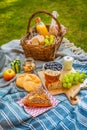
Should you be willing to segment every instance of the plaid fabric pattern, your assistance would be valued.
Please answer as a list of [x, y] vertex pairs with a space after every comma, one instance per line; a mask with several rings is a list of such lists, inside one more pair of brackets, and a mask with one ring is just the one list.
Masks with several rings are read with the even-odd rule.
[[[54, 97], [59, 100], [60, 100], [60, 103], [55, 107], [51, 109], [36, 117], [35, 118], [25, 112], [24, 108], [19, 106], [17, 103], [18, 99], [19, 100], [27, 94], [27, 92], [25, 92], [15, 86], [15, 83], [13, 82], [8, 86], [3, 89], [0, 89], [0, 130], [87, 130], [87, 90], [81, 90], [79, 94], [79, 98], [80, 100], [78, 104], [79, 105], [72, 106], [67, 99], [67, 97], [66, 96], [62, 94]], [[85, 71], [87, 74], [87, 65], [74, 64], [74, 67], [77, 69], [81, 71]]]

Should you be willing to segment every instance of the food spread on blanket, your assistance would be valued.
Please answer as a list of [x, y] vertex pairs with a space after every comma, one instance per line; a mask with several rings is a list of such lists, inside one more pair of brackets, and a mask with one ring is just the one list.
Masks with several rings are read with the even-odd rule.
[[[60, 88], [65, 89], [66, 93], [70, 92], [69, 94], [70, 96], [67, 95], [68, 99], [70, 100], [74, 99], [75, 101], [77, 100], [76, 98], [78, 86], [77, 87], [77, 88], [72, 86], [77, 85], [84, 82], [85, 77], [86, 79], [86, 75], [84, 72], [80, 73], [79, 71], [74, 70], [74, 68], [72, 68], [73, 60], [73, 58], [71, 57], [64, 57], [64, 65], [54, 63], [53, 61], [53, 64], [51, 64], [55, 66], [51, 66], [50, 63], [44, 65], [43, 70], [45, 86], [46, 86], [46, 90], [44, 91], [45, 88], [42, 88], [42, 82], [39, 77], [35, 74], [34, 75], [35, 66], [36, 66], [34, 62], [32, 60], [30, 61], [29, 59], [25, 61], [22, 67], [23, 67], [24, 73], [18, 75], [16, 79], [16, 83], [17, 87], [19, 87], [25, 90], [30, 93], [25, 97], [21, 99], [24, 99], [22, 100], [21, 100], [24, 106], [23, 108], [24, 108], [26, 112], [34, 116], [34, 117], [44, 112], [48, 108], [56, 107], [58, 100], [54, 100], [52, 96], [49, 97], [47, 93], [45, 92], [50, 92], [50, 90], [57, 90]], [[55, 38], [53, 35], [49, 35], [48, 32], [45, 32], [45, 34], [41, 32], [37, 29], [38, 35], [32, 38], [29, 44], [38, 45], [43, 45], [47, 46], [52, 44], [54, 42]], [[13, 78], [16, 74], [17, 73], [21, 73], [21, 64], [20, 60], [16, 60], [18, 59], [11, 61], [11, 69], [7, 69], [7, 71], [5, 71], [3, 75], [4, 79], [8, 81], [9, 80]], [[73, 91], [71, 91], [71, 88], [74, 88], [74, 93], [73, 95]], [[52, 26], [50, 29], [57, 29]], [[78, 93], [80, 91], [80, 87], [79, 89]], [[40, 109], [43, 108], [43, 110]], [[10, 74], [7, 74], [8, 73]], [[32, 113], [34, 114], [31, 114]]]
[[[19, 74], [16, 79], [16, 86], [21, 88], [28, 92], [32, 92], [39, 88], [43, 83], [44, 82], [45, 87], [44, 89], [48, 90], [53, 95], [60, 93], [65, 93], [67, 96], [69, 100], [75, 100], [76, 93], [77, 94], [80, 90], [80, 84], [84, 82], [84, 81], [87, 76], [84, 72], [80, 73], [79, 71], [74, 70], [73, 66], [72, 68], [73, 62], [73, 58], [68, 56], [67, 55], [64, 59], [63, 65], [59, 64], [61, 63], [50, 61], [52, 62], [47, 62], [44, 64], [43, 65], [43, 70], [44, 80], [42, 77], [42, 80], [39, 74], [38, 75], [34, 74], [34, 70], [36, 69], [36, 65], [34, 60], [31, 58], [25, 60], [23, 66], [22, 66], [24, 71], [21, 75], [20, 71], [21, 73], [21, 61], [16, 59], [16, 60], [11, 61], [11, 68], [4, 71], [3, 76], [4, 79], [8, 81], [9, 80], [13, 78], [16, 74], [16, 73], [20, 73]], [[39, 96], [38, 97], [41, 101], [41, 97]], [[59, 92], [57, 91], [55, 90], [59, 90]], [[70, 98], [73, 97], [72, 99]], [[45, 107], [45, 104], [44, 105]]]
[[[60, 93], [64, 92], [65, 92], [69, 100], [71, 100], [71, 97], [76, 100], [74, 97], [80, 91], [80, 87], [77, 86], [79, 85], [84, 82], [84, 81], [87, 76], [84, 72], [80, 73], [79, 71], [74, 70], [73, 66], [72, 68], [73, 62], [73, 58], [65, 55], [63, 65], [60, 64], [60, 63], [52, 61], [51, 62], [47, 62], [44, 64], [43, 65], [43, 70], [44, 79], [41, 79], [39, 75], [34, 74], [34, 70], [36, 69], [36, 65], [34, 60], [31, 58], [29, 58], [25, 60], [23, 65], [21, 66], [21, 61], [17, 59], [14, 60], [10, 62], [11, 68], [4, 71], [3, 76], [4, 80], [8, 81], [13, 78], [16, 74], [16, 73], [20, 73], [19, 74], [16, 79], [16, 83], [17, 87], [19, 87], [27, 91], [28, 92], [32, 92], [37, 90], [41, 86], [42, 86], [44, 80], [45, 89], [44, 87], [44, 89], [48, 90], [50, 92], [58, 90], [59, 89], [62, 90]], [[38, 98], [38, 100], [40, 100], [42, 99], [41, 96], [37, 96]], [[21, 67], [22, 67], [24, 72], [23, 71], [21, 75]], [[44, 38], [49, 38], [49, 36], [47, 36]], [[67, 94], [67, 92], [69, 94], [69, 98]], [[43, 106], [46, 106], [45, 102]], [[72, 96], [72, 93], [76, 93], [74, 94]], [[54, 93], [53, 95], [55, 95], [55, 91]], [[27, 103], [27, 99], [28, 99], [27, 97], [26, 101]], [[76, 84], [76, 87], [72, 87], [75, 86]], [[34, 106], [33, 102], [32, 105]], [[71, 90], [75, 89], [74, 90], [74, 91]], [[35, 99], [34, 96], [33, 98]], [[39, 105], [41, 105], [40, 103]], [[72, 88], [74, 89], [71, 89]], [[59, 93], [58, 91], [57, 92]]]

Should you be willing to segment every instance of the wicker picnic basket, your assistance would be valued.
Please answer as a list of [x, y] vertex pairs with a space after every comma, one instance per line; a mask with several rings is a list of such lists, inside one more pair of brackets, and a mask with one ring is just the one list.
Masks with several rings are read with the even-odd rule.
[[[27, 28], [27, 32], [25, 36], [20, 40], [20, 43], [24, 51], [25, 57], [31, 57], [36, 60], [49, 61], [54, 60], [56, 53], [61, 44], [63, 38], [63, 34], [62, 33], [60, 24], [56, 18], [50, 13], [45, 11], [39, 11], [34, 13], [33, 13], [29, 19]], [[52, 17], [56, 22], [58, 26], [58, 36], [57, 34], [56, 39], [54, 43], [48, 46], [43, 45], [39, 45], [27, 44], [26, 41], [31, 39], [32, 38], [32, 34], [37, 31], [36, 30], [36, 29], [35, 25], [31, 30], [30, 28], [30, 24], [32, 20], [32, 18], [36, 15], [40, 13], [46, 14]], [[50, 25], [46, 25], [46, 26], [49, 30]]]

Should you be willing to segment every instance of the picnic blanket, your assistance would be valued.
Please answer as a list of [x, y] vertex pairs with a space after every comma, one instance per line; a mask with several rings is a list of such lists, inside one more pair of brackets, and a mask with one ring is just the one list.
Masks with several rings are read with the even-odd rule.
[[[63, 94], [55, 96], [54, 96], [59, 102], [56, 106], [52, 108], [40, 115], [36, 117], [32, 117], [28, 112], [27, 114], [23, 107], [18, 105], [17, 101], [18, 101], [22, 98], [27, 94], [27, 92], [23, 90], [18, 88], [15, 84], [15, 77], [12, 81], [8, 82], [8, 83], [3, 80], [2, 76], [3, 70], [10, 67], [10, 62], [16, 58], [21, 58], [19, 59], [23, 62], [25, 59], [25, 57], [22, 49], [20, 45], [20, 40], [13, 40], [2, 46], [1, 45], [1, 49], [4, 51], [6, 58], [5, 63], [4, 63], [2, 68], [0, 71], [0, 130], [87, 130], [87, 89], [83, 90], [80, 91], [78, 95], [79, 95], [79, 101], [77, 105], [71, 105], [66, 96]], [[62, 43], [57, 53], [56, 57], [54, 61], [59, 61], [57, 62], [63, 63], [63, 57], [67, 55], [74, 57], [74, 63], [73, 65], [76, 70], [83, 71], [87, 73], [87, 53], [86, 53], [80, 48], [75, 47], [73, 43], [69, 43], [71, 42], [65, 38], [64, 38]], [[36, 71], [37, 71], [43, 68], [43, 65], [44, 61], [35, 61], [36, 63]]]

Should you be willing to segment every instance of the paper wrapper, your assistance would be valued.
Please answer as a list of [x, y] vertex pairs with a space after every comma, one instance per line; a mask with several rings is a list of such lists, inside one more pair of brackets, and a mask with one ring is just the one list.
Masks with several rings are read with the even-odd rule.
[[54, 98], [49, 92], [45, 91], [50, 100], [52, 104], [52, 106], [50, 107], [28, 107], [24, 106], [23, 101], [25, 97], [17, 102], [22, 108], [23, 106], [26, 112], [34, 117], [38, 116], [39, 115], [52, 108], [56, 106], [59, 102], [59, 101]]

